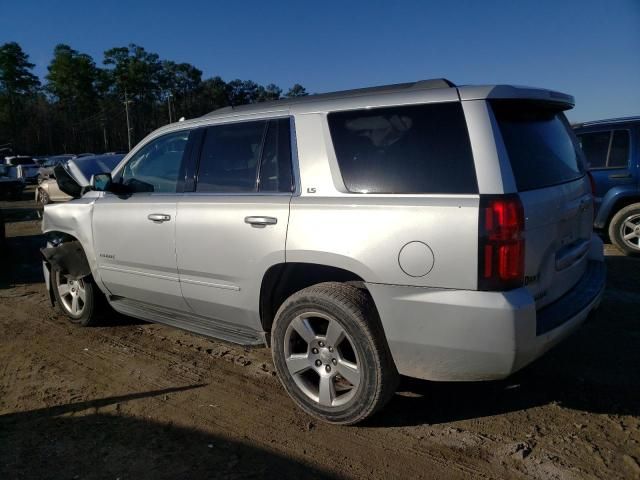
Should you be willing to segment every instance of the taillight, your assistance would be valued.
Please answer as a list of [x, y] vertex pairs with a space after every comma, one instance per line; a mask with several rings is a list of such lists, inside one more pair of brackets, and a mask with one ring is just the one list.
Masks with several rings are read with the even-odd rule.
[[505, 195], [481, 195], [480, 199], [478, 285], [479, 290], [508, 290], [522, 286], [524, 282], [524, 259], [525, 255], [524, 226], [524, 211], [519, 197], [516, 193]]

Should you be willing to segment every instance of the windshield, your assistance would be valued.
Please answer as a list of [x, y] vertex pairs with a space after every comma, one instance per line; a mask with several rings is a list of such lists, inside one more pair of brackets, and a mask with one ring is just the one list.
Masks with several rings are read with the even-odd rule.
[[518, 190], [523, 191], [542, 188], [567, 182], [582, 177], [584, 173], [583, 162], [573, 133], [562, 111], [548, 105], [527, 101], [502, 101], [491, 102], [509, 158]]

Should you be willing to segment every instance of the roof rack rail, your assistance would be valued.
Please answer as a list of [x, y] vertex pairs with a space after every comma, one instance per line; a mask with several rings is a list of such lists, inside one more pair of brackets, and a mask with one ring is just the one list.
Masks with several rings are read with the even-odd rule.
[[204, 115], [206, 117], [246, 110], [254, 108], [262, 108], [272, 106], [281, 106], [297, 104], [322, 100], [327, 100], [344, 98], [361, 95], [383, 93], [387, 93], [393, 91], [401, 91], [405, 89], [418, 90], [426, 89], [455, 88], [455, 84], [449, 80], [444, 78], [435, 78], [405, 83], [384, 85], [317, 94], [313, 94], [305, 96], [299, 97], [284, 98], [277, 100], [244, 105], [222, 107]]
[[574, 123], [573, 126], [578, 127], [604, 124], [611, 123], [624, 123], [629, 122], [640, 121], [640, 116], [630, 116], [628, 117], [619, 117], [607, 119], [598, 120]]

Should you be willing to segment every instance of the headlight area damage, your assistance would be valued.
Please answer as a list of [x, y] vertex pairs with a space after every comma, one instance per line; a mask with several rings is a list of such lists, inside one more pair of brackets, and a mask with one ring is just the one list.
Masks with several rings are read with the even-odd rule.
[[45, 262], [44, 269], [46, 284], [52, 306], [55, 302], [55, 298], [52, 292], [50, 282], [50, 272], [57, 269], [64, 276], [73, 280], [77, 280], [85, 277], [91, 274], [91, 270], [85, 254], [80, 242], [76, 240], [70, 240], [59, 237], [49, 241], [47, 247], [40, 249]]

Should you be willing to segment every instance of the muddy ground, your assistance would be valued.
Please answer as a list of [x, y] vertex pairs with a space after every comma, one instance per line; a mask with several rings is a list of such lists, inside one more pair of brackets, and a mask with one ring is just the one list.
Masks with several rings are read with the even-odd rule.
[[293, 406], [275, 376], [268, 349], [247, 349], [168, 328], [114, 315], [112, 326], [85, 329], [74, 327], [50, 307], [42, 282], [38, 251], [43, 241], [39, 233], [39, 215], [27, 193], [22, 201], [0, 202], [6, 216], [10, 250], [0, 262], [0, 479], [27, 478], [100, 479], [217, 478], [470, 478], [627, 479], [640, 478], [640, 259], [623, 258], [607, 246], [608, 288], [602, 306], [579, 332], [540, 360], [506, 381], [474, 384], [440, 384], [404, 379], [396, 396], [382, 413], [359, 427], [335, 427], [317, 422]]

